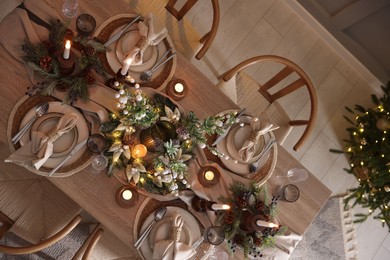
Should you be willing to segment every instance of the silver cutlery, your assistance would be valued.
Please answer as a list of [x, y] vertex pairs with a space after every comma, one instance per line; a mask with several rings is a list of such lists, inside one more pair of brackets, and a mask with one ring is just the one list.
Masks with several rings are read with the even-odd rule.
[[74, 147], [68, 156], [62, 161], [54, 168], [52, 169], [48, 175], [48, 176], [52, 176], [62, 165], [66, 162], [76, 153], [87, 143], [88, 139], [87, 137], [86, 139], [85, 139]]
[[273, 146], [276, 142], [276, 141], [273, 137], [265, 146], [258, 160], [253, 163], [249, 166], [249, 172], [252, 173], [256, 172], [258, 168], [259, 165], [258, 165], [261, 160]]
[[121, 30], [118, 32], [107, 41], [104, 45], [104, 47], [108, 47], [110, 45], [114, 42], [118, 40], [127, 29], [138, 20], [142, 17], [140, 14], [137, 16], [130, 22]]
[[12, 139], [12, 143], [15, 144], [21, 139], [24, 134], [32, 125], [35, 120], [39, 117], [43, 115], [48, 111], [49, 106], [50, 105], [46, 102], [37, 106], [35, 112], [35, 116], [30, 119], [26, 124]]
[[[226, 136], [229, 132], [231, 128], [234, 125], [231, 125], [225, 129], [224, 128], [224, 132], [220, 135], [218, 137], [212, 144], [212, 146], [214, 146], [221, 142]], [[242, 116], [246, 109], [245, 108], [241, 110], [240, 110], [237, 115], [237, 119], [238, 118], [241, 116]]]
[[142, 81], [147, 82], [152, 78], [153, 72], [162, 66], [166, 63], [176, 55], [176, 53], [174, 52], [163, 61], [163, 60], [172, 50], [173, 49], [169, 49], [156, 63], [150, 70], [145, 71], [141, 73], [140, 78]]
[[134, 245], [138, 250], [142, 244], [151, 231], [155, 224], [163, 218], [167, 211], [167, 209], [166, 207], [162, 207], [155, 211], [155, 213], [154, 220], [148, 225], [144, 232], [143, 232], [135, 243]]

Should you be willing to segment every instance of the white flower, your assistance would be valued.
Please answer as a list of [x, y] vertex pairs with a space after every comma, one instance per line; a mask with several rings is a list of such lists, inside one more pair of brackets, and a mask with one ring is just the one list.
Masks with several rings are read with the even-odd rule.
[[140, 163], [133, 163], [133, 165], [128, 164], [126, 167], [126, 176], [129, 183], [133, 178], [134, 183], [137, 184], [140, 178], [141, 171], [142, 172], [146, 172], [146, 170], [144, 166]]
[[125, 145], [122, 145], [122, 143], [115, 143], [110, 147], [109, 152], [113, 152], [113, 161], [117, 161], [122, 154], [128, 159], [132, 158], [131, 157], [130, 149], [129, 146]]
[[168, 106], [165, 106], [165, 112], [166, 116], [161, 117], [160, 120], [165, 121], [167, 121], [173, 123], [179, 122], [181, 115], [179, 109], [178, 110], [177, 106], [173, 112]]

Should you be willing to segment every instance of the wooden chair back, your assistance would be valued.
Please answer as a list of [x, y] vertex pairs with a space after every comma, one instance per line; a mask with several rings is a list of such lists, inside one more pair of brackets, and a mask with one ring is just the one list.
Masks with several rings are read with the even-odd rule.
[[[206, 53], [210, 47], [216, 35], [219, 26], [220, 16], [220, 11], [219, 4], [218, 0], [211, 0], [212, 4], [213, 12], [213, 19], [212, 23], [211, 30], [202, 37], [199, 42], [203, 45], [196, 55], [195, 54], [196, 59], [200, 60]], [[174, 6], [178, 0], [169, 0], [165, 8], [175, 17], [180, 21], [183, 17], [193, 6], [198, 0], [187, 0], [179, 11]]]
[[13, 225], [14, 223], [14, 221], [12, 220], [2, 212], [0, 210], [0, 239], [8, 232]]
[[[307, 88], [310, 98], [311, 107], [310, 108], [310, 115], [308, 120], [289, 120], [289, 126], [296, 126], [305, 125], [306, 127], [302, 135], [293, 148], [296, 151], [301, 148], [304, 143], [308, 138], [313, 130], [317, 115], [318, 103], [315, 89], [311, 81], [305, 72], [297, 65], [291, 61], [285, 58], [273, 55], [264, 55], [255, 57], [245, 60], [223, 74], [221, 77], [226, 82], [239, 72], [250, 66], [261, 62], [265, 62], [269, 61], [279, 63], [283, 65], [283, 68], [275, 75], [265, 83], [260, 86], [259, 92], [271, 103], [291, 93], [304, 86]], [[272, 94], [268, 91], [273, 87], [293, 73], [298, 74], [298, 79], [276, 92]]]
[[42, 250], [54, 244], [63, 238], [69, 233], [78, 225], [82, 218], [78, 215], [72, 219], [67, 225], [58, 232], [52, 236], [46, 239], [41, 242], [34, 245], [22, 247], [12, 247], [8, 246], [0, 245], [0, 252], [6, 254], [16, 255], [29, 254], [37, 252]]

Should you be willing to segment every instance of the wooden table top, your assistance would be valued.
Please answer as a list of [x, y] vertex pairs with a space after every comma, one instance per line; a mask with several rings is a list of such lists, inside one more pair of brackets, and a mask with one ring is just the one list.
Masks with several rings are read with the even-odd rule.
[[[111, 178], [103, 174], [94, 174], [87, 168], [67, 178], [50, 178], [52, 182], [101, 223], [115, 234], [135, 252], [133, 237], [134, 220], [138, 208], [146, 197], [140, 194], [138, 204], [129, 209], [124, 209], [118, 206], [115, 200], [115, 191], [122, 186], [115, 178]], [[187, 111], [193, 111], [201, 118], [219, 113], [219, 112], [238, 107], [219, 90], [193, 65], [178, 52], [177, 68], [174, 77], [185, 80], [189, 87], [188, 95], [178, 103]], [[310, 173], [306, 181], [297, 184], [301, 191], [301, 195], [298, 201], [294, 203], [279, 202], [280, 210], [279, 219], [283, 224], [288, 226], [298, 234], [303, 234], [314, 219], [331, 194], [331, 191]], [[1, 88], [0, 103], [2, 107], [2, 115], [0, 119], [0, 142], [7, 143], [6, 133], [8, 116], [16, 103], [24, 94], [29, 83], [26, 70], [23, 64], [14, 60], [4, 48], [0, 46], [0, 80]], [[112, 15], [121, 13], [132, 12], [127, 3], [121, 0], [115, 1], [102, 1], [79, 1], [80, 13], [88, 13], [94, 16], [98, 26]], [[283, 148], [279, 145], [277, 162], [274, 174], [279, 173], [285, 173], [291, 168], [305, 168]], [[62, 0], [49, 1], [59, 12], [63, 2]], [[271, 177], [267, 184], [273, 189], [277, 186], [275, 178]]]

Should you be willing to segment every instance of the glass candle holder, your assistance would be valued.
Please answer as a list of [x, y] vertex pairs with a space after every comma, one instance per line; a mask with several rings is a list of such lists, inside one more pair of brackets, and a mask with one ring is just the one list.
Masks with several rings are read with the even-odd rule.
[[82, 14], [78, 16], [76, 20], [76, 26], [78, 34], [82, 36], [87, 37], [91, 35], [95, 29], [96, 27], [96, 21], [93, 16], [92, 16], [88, 14]]
[[95, 154], [99, 154], [104, 150], [106, 142], [105, 137], [99, 134], [92, 134], [88, 139], [87, 143], [87, 147], [90, 152]]
[[166, 92], [169, 97], [175, 100], [180, 100], [184, 98], [187, 95], [188, 91], [188, 87], [184, 80], [179, 79], [175, 79], [168, 83], [167, 87], [166, 88]]
[[108, 162], [108, 158], [103, 155], [100, 155], [93, 157], [91, 164], [96, 173], [99, 173], [103, 171], [107, 168]]
[[213, 245], [218, 245], [222, 243], [225, 239], [225, 233], [222, 227], [218, 226], [212, 226], [208, 228], [207, 228], [204, 235], [206, 242], [207, 242]]

